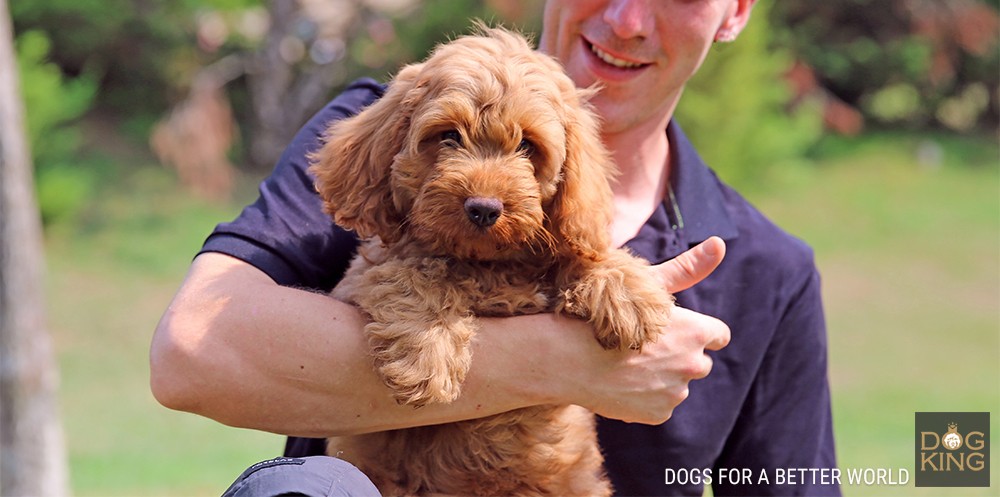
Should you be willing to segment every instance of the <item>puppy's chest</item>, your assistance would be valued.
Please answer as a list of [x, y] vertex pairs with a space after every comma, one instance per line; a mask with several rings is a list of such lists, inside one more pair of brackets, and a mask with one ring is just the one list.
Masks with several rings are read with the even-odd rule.
[[489, 262], [465, 261], [441, 257], [397, 257], [380, 250], [370, 250], [362, 257], [357, 257], [331, 295], [344, 301], [366, 306], [398, 305], [399, 300], [405, 300], [417, 306], [456, 306], [477, 316], [506, 316], [546, 312], [553, 309], [557, 295], [551, 271], [552, 264], [545, 261]]
[[460, 274], [466, 274], [469, 293], [471, 297], [469, 302], [473, 314], [481, 316], [505, 316], [540, 313], [552, 310], [555, 300], [555, 288], [549, 275], [543, 269], [510, 264], [481, 264], [457, 263], [453, 269]]

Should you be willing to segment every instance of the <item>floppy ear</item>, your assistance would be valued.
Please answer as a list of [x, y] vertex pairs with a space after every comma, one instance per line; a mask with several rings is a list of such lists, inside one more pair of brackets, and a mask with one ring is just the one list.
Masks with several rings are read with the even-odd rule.
[[413, 92], [421, 66], [415, 64], [403, 68], [393, 80], [384, 96], [355, 116], [334, 123], [327, 131], [323, 147], [311, 157], [313, 164], [309, 169], [316, 177], [316, 188], [324, 202], [324, 207], [339, 226], [355, 231], [362, 239], [377, 235], [385, 242], [395, 241], [402, 216], [394, 205], [390, 188], [390, 173], [394, 159], [405, 143], [412, 113], [417, 97]]
[[588, 93], [580, 92], [580, 106], [566, 105], [566, 159], [562, 169], [562, 179], [558, 187], [550, 213], [551, 231], [560, 241], [560, 245], [569, 251], [566, 255], [597, 260], [608, 250], [610, 243], [610, 226], [613, 215], [613, 201], [610, 183], [615, 173], [614, 164], [599, 135], [597, 119], [588, 106], [582, 103]]

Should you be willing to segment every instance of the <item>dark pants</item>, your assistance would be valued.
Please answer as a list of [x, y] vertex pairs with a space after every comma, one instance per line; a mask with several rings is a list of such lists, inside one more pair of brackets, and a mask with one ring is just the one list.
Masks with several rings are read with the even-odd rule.
[[287, 495], [313, 497], [377, 497], [381, 495], [369, 479], [358, 469], [345, 461], [324, 455], [300, 458], [278, 458], [255, 464], [246, 470], [224, 493], [222, 497], [275, 497]]

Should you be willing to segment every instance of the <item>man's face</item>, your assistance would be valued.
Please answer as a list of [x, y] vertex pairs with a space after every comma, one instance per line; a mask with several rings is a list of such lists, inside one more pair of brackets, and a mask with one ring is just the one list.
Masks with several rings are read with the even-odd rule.
[[560, 60], [578, 87], [588, 87], [596, 83], [604, 88], [593, 101], [604, 120], [604, 133], [615, 134], [644, 124], [659, 126], [673, 110], [685, 84], [702, 63], [717, 33], [732, 27], [742, 28], [746, 20], [740, 17], [741, 5], [751, 3], [744, 0], [548, 0], [545, 7], [540, 49]]

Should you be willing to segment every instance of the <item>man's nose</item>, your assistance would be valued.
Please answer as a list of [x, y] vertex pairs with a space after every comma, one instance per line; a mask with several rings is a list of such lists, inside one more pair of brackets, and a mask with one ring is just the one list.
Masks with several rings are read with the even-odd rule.
[[603, 19], [612, 29], [616, 36], [622, 39], [643, 38], [647, 37], [651, 34], [654, 24], [653, 12], [650, 8], [649, 0], [613, 0], [608, 6], [604, 13]]

